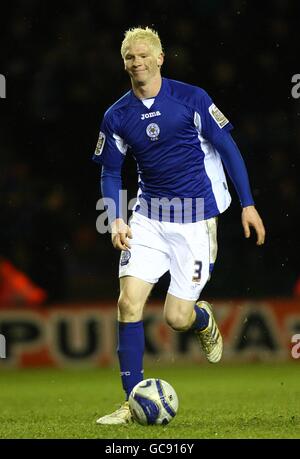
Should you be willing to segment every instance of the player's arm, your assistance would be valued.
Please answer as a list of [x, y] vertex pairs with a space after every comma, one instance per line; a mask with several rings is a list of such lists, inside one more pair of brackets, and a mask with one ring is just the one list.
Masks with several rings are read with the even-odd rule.
[[[122, 205], [120, 193], [122, 189], [121, 169], [106, 166], [102, 166], [101, 179], [101, 190], [111, 228], [112, 245], [119, 250], [127, 250], [131, 248], [127, 238], [132, 238], [131, 228], [124, 222], [122, 214]], [[113, 206], [109, 205], [110, 202], [115, 204]]]
[[111, 225], [112, 239], [112, 243], [115, 249], [128, 251], [131, 247], [129, 241], [128, 243], [128, 238], [132, 238], [132, 234], [131, 229], [124, 221], [122, 218], [117, 218]]
[[121, 250], [128, 250], [130, 246], [127, 238], [132, 238], [131, 231], [128, 225], [124, 222], [122, 214], [122, 185], [121, 172], [127, 149], [127, 146], [119, 135], [116, 133], [118, 128], [118, 121], [112, 116], [106, 114], [102, 123], [98, 141], [94, 155], [92, 159], [102, 166], [101, 171], [101, 190], [109, 222], [111, 227], [112, 241], [114, 248]]
[[254, 205], [254, 201], [252, 195], [247, 170], [241, 154], [235, 142], [229, 132], [232, 128], [232, 126], [223, 114], [215, 106], [209, 96], [205, 93], [202, 99], [202, 110], [204, 121], [204, 135], [212, 144], [220, 154], [222, 161], [239, 197], [240, 202], [243, 209], [241, 218], [245, 236], [246, 238], [250, 237], [250, 228], [253, 227], [255, 229], [257, 237], [257, 245], [263, 244], [265, 239], [265, 229], [261, 218]]
[[261, 218], [254, 205], [254, 201], [251, 192], [247, 170], [241, 154], [237, 146], [229, 132], [224, 131], [214, 135], [212, 140], [221, 157], [229, 176], [234, 185], [240, 200], [241, 205], [243, 209], [241, 218], [245, 236], [246, 238], [250, 238], [250, 229], [252, 226], [255, 230], [257, 235], [257, 245], [263, 245], [265, 238], [265, 229]]
[[244, 230], [245, 237], [248, 238], [250, 237], [250, 227], [253, 227], [255, 229], [257, 236], [257, 245], [262, 245], [265, 240], [265, 230], [263, 222], [259, 214], [254, 206], [250, 206], [243, 208], [241, 217]]

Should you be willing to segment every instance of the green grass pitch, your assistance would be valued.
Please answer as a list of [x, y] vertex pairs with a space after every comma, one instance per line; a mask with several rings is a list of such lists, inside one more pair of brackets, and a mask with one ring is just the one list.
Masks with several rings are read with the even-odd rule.
[[176, 390], [179, 398], [179, 411], [174, 420], [167, 426], [149, 426], [145, 427], [134, 424], [119, 426], [100, 426], [95, 423], [96, 418], [116, 409], [123, 396], [120, 386], [117, 367], [101, 369], [67, 370], [42, 369], [32, 370], [1, 370], [0, 381], [0, 438], [55, 438], [154, 439], [249, 438], [300, 438], [300, 361], [275, 364], [258, 363], [246, 364], [191, 365], [145, 366], [145, 377], [159, 377], [171, 383]]

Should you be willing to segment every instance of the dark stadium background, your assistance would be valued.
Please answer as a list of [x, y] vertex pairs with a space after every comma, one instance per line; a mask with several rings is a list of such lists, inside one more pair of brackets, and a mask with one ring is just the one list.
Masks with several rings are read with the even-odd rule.
[[[298, 178], [300, 138], [300, 99], [291, 98], [292, 75], [300, 73], [299, 18], [299, 2], [280, 0], [262, 2], [233, 0], [163, 1], [140, 2], [115, 0], [75, 2], [71, 1], [45, 2], [34, 0], [1, 3], [0, 32], [0, 73], [6, 76], [7, 98], [0, 100], [0, 184], [1, 188], [0, 255], [10, 261], [49, 293], [47, 305], [59, 302], [116, 299], [118, 294], [118, 253], [113, 250], [109, 236], [96, 233], [96, 202], [99, 196], [99, 168], [90, 160], [96, 144], [101, 119], [106, 108], [129, 89], [129, 79], [124, 72], [119, 50], [125, 29], [138, 25], [155, 27], [160, 34], [166, 54], [162, 75], [204, 87], [235, 126], [233, 134], [247, 163], [256, 204], [266, 224], [267, 240], [264, 247], [257, 249], [254, 238], [250, 241], [243, 238], [238, 200], [232, 186], [233, 205], [219, 220], [219, 254], [213, 277], [205, 292], [207, 296], [218, 298], [271, 297], [292, 296], [299, 273], [299, 195]], [[124, 170], [124, 184], [132, 198], [136, 192], [135, 163], [128, 158]], [[154, 290], [153, 297], [164, 297], [169, 280], [166, 275]]]

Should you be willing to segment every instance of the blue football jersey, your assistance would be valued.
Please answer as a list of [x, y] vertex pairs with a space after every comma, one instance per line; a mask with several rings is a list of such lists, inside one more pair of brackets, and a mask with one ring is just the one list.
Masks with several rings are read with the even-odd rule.
[[[150, 108], [146, 107], [142, 100], [138, 99], [132, 89], [106, 111], [102, 122], [99, 137], [93, 160], [104, 166], [116, 171], [121, 170], [126, 154], [131, 153], [137, 162], [138, 180], [138, 200], [134, 210], [144, 213], [140, 202], [150, 203], [153, 198], [166, 198], [170, 200], [176, 198], [189, 200], [192, 207], [193, 221], [218, 215], [227, 209], [231, 200], [220, 155], [214, 144], [214, 139], [222, 131], [231, 131], [232, 125], [214, 104], [212, 100], [204, 90], [198, 87], [169, 79], [163, 77], [161, 88]], [[203, 202], [203, 216], [199, 216], [196, 210], [197, 197]]]

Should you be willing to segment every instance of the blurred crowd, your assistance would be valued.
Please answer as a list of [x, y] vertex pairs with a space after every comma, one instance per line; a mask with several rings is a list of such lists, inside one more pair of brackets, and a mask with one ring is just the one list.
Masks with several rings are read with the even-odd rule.
[[[95, 1], [46, 3], [35, 0], [23, 1], [6, 6], [5, 14], [1, 16], [1, 72], [7, 79], [7, 98], [0, 101], [1, 195], [0, 256], [9, 261], [47, 294], [46, 303], [99, 300], [118, 297], [118, 254], [112, 248], [109, 236], [96, 233], [96, 202], [100, 195], [99, 184], [100, 170], [91, 160], [104, 110], [129, 89], [129, 81], [124, 72], [119, 50], [125, 30], [132, 26], [150, 25], [159, 31], [167, 55], [162, 75], [204, 87], [235, 127], [233, 133], [248, 166], [254, 197], [267, 228], [267, 241], [264, 248], [256, 248], [254, 239], [245, 242], [240, 221], [240, 210], [235, 192], [231, 186], [234, 202], [231, 209], [219, 221], [219, 256], [214, 275], [207, 289], [207, 296], [223, 298], [242, 297], [291, 296], [300, 273], [298, 258], [298, 181], [300, 138], [300, 101], [291, 97], [291, 75], [300, 72], [297, 62], [300, 49], [297, 31], [299, 8], [297, 1], [278, 0], [260, 3], [240, 0], [186, 0], [184, 10], [178, 2], [155, 0], [149, 4], [112, 0], [104, 5]], [[128, 157], [123, 181], [131, 198], [137, 193], [135, 162]], [[167, 274], [160, 282], [152, 296], [162, 297], [168, 284]]]

